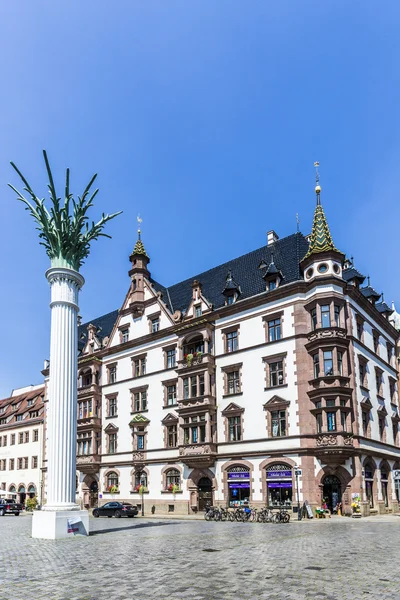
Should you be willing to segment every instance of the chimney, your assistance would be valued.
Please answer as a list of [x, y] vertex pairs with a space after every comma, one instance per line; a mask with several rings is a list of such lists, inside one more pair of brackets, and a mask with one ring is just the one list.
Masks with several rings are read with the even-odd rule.
[[269, 246], [271, 245], [279, 239], [279, 237], [274, 230], [270, 230], [272, 231], [267, 232], [267, 245]]

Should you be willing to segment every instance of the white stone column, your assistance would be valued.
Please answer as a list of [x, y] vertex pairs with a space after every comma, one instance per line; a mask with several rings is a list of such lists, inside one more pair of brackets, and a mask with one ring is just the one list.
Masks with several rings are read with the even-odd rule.
[[70, 269], [54, 267], [47, 270], [46, 275], [51, 287], [51, 326], [48, 418], [47, 455], [47, 503], [43, 510], [76, 510], [80, 508], [76, 503], [76, 447], [77, 425], [77, 370], [78, 334], [77, 323], [79, 290], [84, 285], [84, 279], [79, 273]]
[[88, 512], [80, 510], [80, 506], [76, 502], [76, 449], [77, 427], [77, 375], [78, 327], [77, 323], [79, 290], [84, 285], [84, 279], [76, 270], [60, 267], [52, 267], [45, 273], [51, 287], [51, 329], [50, 352], [50, 369], [48, 391], [47, 434], [47, 501], [42, 510], [33, 513], [32, 537], [55, 539], [70, 536], [78, 533], [88, 535]]

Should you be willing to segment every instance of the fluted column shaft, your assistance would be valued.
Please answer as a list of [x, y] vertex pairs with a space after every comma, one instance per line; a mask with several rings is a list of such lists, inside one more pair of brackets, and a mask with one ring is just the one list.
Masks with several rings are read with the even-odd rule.
[[50, 367], [48, 393], [47, 438], [47, 503], [44, 510], [78, 510], [80, 506], [76, 505], [76, 445], [77, 423], [77, 364], [78, 336], [77, 323], [79, 290], [84, 285], [84, 278], [77, 272], [69, 268], [53, 267], [45, 273], [51, 287], [51, 322]]

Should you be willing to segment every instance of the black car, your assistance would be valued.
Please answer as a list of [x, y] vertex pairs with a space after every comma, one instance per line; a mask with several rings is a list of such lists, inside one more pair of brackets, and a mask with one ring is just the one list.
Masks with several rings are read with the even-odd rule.
[[138, 508], [129, 503], [123, 502], [109, 502], [104, 505], [93, 510], [93, 515], [96, 519], [101, 516], [106, 516], [110, 518], [114, 516], [117, 518], [124, 517], [124, 516], [132, 518], [138, 514]]

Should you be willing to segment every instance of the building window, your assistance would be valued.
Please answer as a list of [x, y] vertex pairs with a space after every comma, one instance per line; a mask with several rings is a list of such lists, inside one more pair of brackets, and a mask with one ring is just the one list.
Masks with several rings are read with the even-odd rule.
[[324, 376], [332, 376], [333, 374], [333, 356], [332, 351], [328, 350], [330, 351], [323, 351], [323, 356], [324, 372]]
[[268, 290], [271, 291], [275, 289], [276, 289], [277, 286], [276, 281], [277, 280], [270, 280], [268, 283]]
[[117, 416], [117, 397], [110, 397], [112, 398], [108, 398], [108, 417], [113, 417]]
[[176, 405], [177, 401], [176, 384], [173, 384], [166, 386], [166, 402], [167, 406], [171, 406]]
[[377, 395], [382, 396], [383, 382], [383, 373], [380, 369], [376, 368], [375, 369], [375, 373], [376, 391]]
[[16, 421], [18, 422], [23, 420], [23, 415], [17, 415], [16, 417]]
[[341, 326], [340, 319], [341, 312], [341, 308], [340, 306], [335, 304], [334, 307], [334, 314], [336, 328]]
[[35, 469], [38, 467], [38, 458], [37, 456], [33, 456], [32, 459], [32, 468]]
[[137, 434], [136, 438], [137, 442], [137, 450], [144, 450], [144, 445], [145, 447], [144, 441], [145, 437], [144, 434]]
[[328, 305], [322, 305], [321, 308], [321, 320], [322, 328], [328, 328], [331, 326], [330, 315], [330, 306]]
[[322, 428], [323, 424], [322, 417], [322, 413], [317, 413], [316, 415], [316, 419], [317, 433], [322, 433]]
[[15, 438], [16, 440], [15, 434], [11, 434], [11, 438], [10, 445], [15, 445]]
[[199, 416], [194, 416], [189, 418], [185, 418], [184, 427], [184, 444], [191, 444], [204, 443], [206, 440], [206, 419], [204, 414]]
[[14, 470], [15, 460], [16, 459], [13, 458], [9, 459], [9, 470]]
[[174, 368], [176, 365], [176, 352], [175, 347], [174, 349], [170, 349], [166, 351], [166, 367], [167, 369]]
[[380, 417], [378, 418], [379, 428], [379, 434], [381, 441], [384, 441], [385, 433], [385, 417]]
[[134, 406], [133, 408], [134, 412], [142, 412], [147, 410], [147, 390], [140, 390], [142, 391], [138, 391], [134, 392], [133, 396]]
[[151, 332], [154, 333], [160, 330], [160, 320], [158, 317], [151, 320]]
[[336, 431], [336, 411], [331, 411], [333, 412], [327, 412], [327, 424], [328, 430], [329, 432]]
[[109, 472], [107, 475], [106, 479], [107, 491], [118, 491], [119, 481], [119, 479], [117, 473], [113, 472]]
[[361, 318], [357, 316], [356, 319], [357, 338], [358, 338], [359, 341], [363, 342], [364, 327], [364, 323], [362, 319]]
[[133, 360], [133, 376], [136, 377], [142, 376], [146, 374], [146, 357], [139, 357], [134, 359]]
[[137, 471], [135, 472], [134, 481], [134, 487], [136, 491], [140, 490], [141, 486], [143, 486], [145, 491], [147, 491], [148, 486], [148, 482], [147, 473], [144, 471]]
[[386, 345], [387, 347], [387, 351], [388, 363], [391, 364], [392, 362], [393, 353], [394, 349], [393, 345], [389, 342], [388, 341]]
[[234, 370], [236, 371], [231, 371], [226, 373], [227, 383], [227, 394], [229, 395], [236, 394], [240, 393], [241, 389], [240, 382], [240, 374], [239, 370]]
[[320, 367], [319, 354], [317, 351], [317, 353], [313, 355], [313, 362], [314, 378], [318, 378], [320, 375]]
[[363, 435], [367, 437], [368, 436], [369, 416], [369, 412], [362, 410], [362, 423]]
[[90, 432], [78, 432], [77, 437], [77, 455], [92, 455], [92, 438]]
[[[7, 446], [7, 435], [4, 435], [2, 438], [2, 443], [3, 447], [6, 446]], [[0, 439], [1, 441], [1, 437], [0, 435]]]
[[201, 316], [202, 314], [202, 309], [201, 305], [196, 305], [195, 308], [195, 316], [196, 318]]
[[277, 464], [268, 467], [266, 472], [267, 494], [267, 503], [270, 508], [276, 508], [280, 507], [289, 508], [291, 507], [293, 490], [292, 483], [292, 468], [286, 464]]
[[341, 425], [342, 431], [346, 432], [347, 430], [347, 413], [343, 411], [340, 412], [341, 421]]
[[25, 443], [29, 443], [29, 431], [28, 431], [24, 433], [24, 441]]
[[121, 334], [120, 339], [121, 337], [121, 343], [125, 343], [129, 341], [129, 329], [127, 328], [121, 330]]
[[279, 358], [266, 357], [262, 360], [266, 363], [266, 380], [267, 388], [277, 387], [280, 386], [285, 385], [284, 359], [284, 358], [283, 356]]
[[38, 441], [39, 437], [39, 431], [37, 430], [33, 430], [33, 440], [34, 442]]
[[173, 448], [177, 447], [178, 438], [177, 437], [177, 425], [175, 424], [171, 424], [166, 427], [166, 434], [167, 448]]
[[373, 342], [374, 352], [379, 355], [379, 334], [377, 331], [373, 331]]
[[339, 375], [343, 375], [343, 354], [341, 351], [337, 351], [337, 363], [338, 373]]
[[389, 378], [389, 383], [390, 397], [391, 403], [395, 404], [396, 402], [396, 380], [390, 377]]
[[81, 419], [85, 418], [85, 419], [93, 416], [92, 407], [92, 399], [87, 400], [82, 402], [79, 402], [78, 409], [78, 418]]
[[228, 353], [233, 352], [238, 350], [238, 330], [234, 330], [227, 333], [226, 334], [226, 352]]
[[311, 316], [312, 330], [318, 329], [317, 328], [317, 312], [316, 308], [313, 308], [311, 311]]
[[108, 366], [108, 383], [111, 384], [116, 382], [117, 380], [117, 366], [115, 365], [112, 365]]
[[232, 305], [235, 301], [235, 296], [234, 294], [230, 294], [226, 296], [226, 304], [228, 305]]
[[205, 382], [204, 373], [187, 377], [183, 379], [183, 395], [184, 399], [194, 398], [205, 395]]
[[241, 416], [233, 416], [228, 418], [228, 441], [232, 442], [236, 441], [240, 441], [242, 439], [242, 435]]
[[398, 422], [399, 421], [395, 420], [392, 422], [393, 438], [393, 442], [396, 447], [398, 444]]
[[166, 490], [171, 491], [175, 490], [176, 491], [180, 490], [181, 484], [181, 477], [179, 471], [176, 469], [170, 469], [165, 473]]
[[281, 319], [279, 318], [280, 319], [275, 319], [268, 321], [268, 341], [271, 342], [276, 341], [281, 339]]
[[19, 444], [22, 444], [24, 441], [24, 436], [23, 432], [20, 432], [19, 435]]
[[277, 411], [271, 411], [271, 429], [272, 437], [281, 437], [286, 436], [287, 427], [286, 426], [286, 410], [281, 410]]
[[359, 358], [359, 368], [360, 386], [366, 388], [368, 387], [367, 374], [367, 362]]
[[108, 454], [115, 454], [117, 451], [117, 433], [112, 433], [108, 434]]

